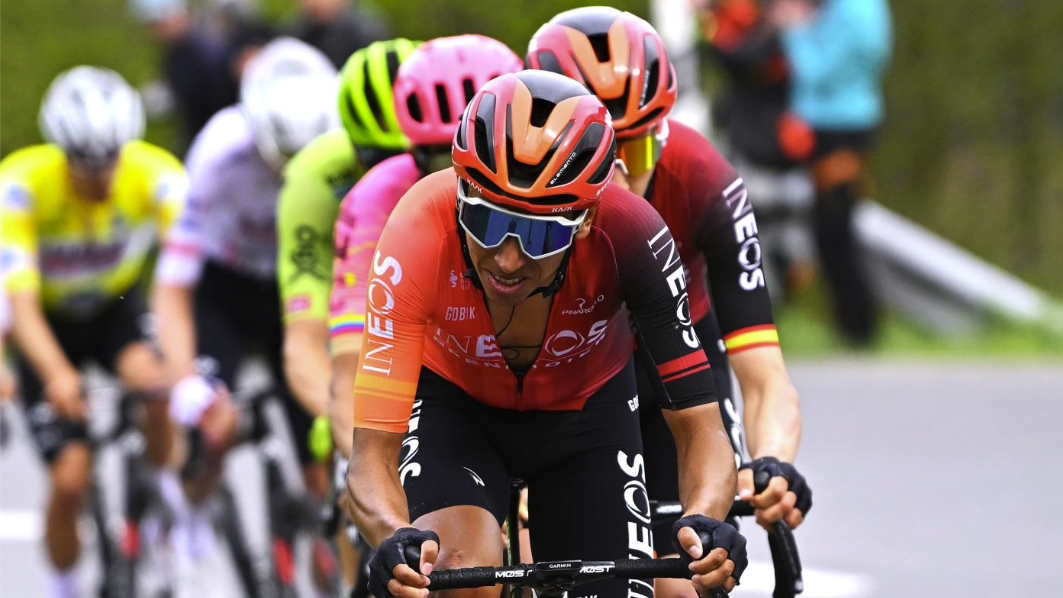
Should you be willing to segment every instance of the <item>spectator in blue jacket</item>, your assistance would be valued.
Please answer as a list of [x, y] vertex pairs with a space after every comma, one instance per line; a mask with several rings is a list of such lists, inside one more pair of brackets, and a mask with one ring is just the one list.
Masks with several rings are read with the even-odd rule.
[[811, 163], [817, 198], [813, 214], [820, 260], [833, 296], [837, 321], [843, 335], [853, 346], [865, 346], [873, 342], [877, 329], [876, 303], [862, 264], [853, 229], [852, 217], [855, 201], [867, 192], [866, 153], [884, 116], [882, 81], [889, 59], [892, 41], [891, 15], [886, 0], [773, 0], [769, 17], [781, 31], [782, 48], [790, 68], [791, 104], [793, 111], [810, 125], [816, 137]]

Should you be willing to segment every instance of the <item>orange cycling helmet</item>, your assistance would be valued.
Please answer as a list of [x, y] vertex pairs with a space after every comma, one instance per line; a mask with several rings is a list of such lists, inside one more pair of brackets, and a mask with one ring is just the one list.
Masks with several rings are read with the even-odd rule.
[[675, 104], [677, 92], [677, 80], [663, 41], [652, 25], [635, 15], [609, 7], [595, 6], [569, 10], [558, 14], [535, 33], [530, 42], [526, 62], [528, 67], [564, 74], [584, 84], [602, 100], [609, 110], [618, 137], [622, 139], [640, 136], [665, 117]]
[[545, 71], [525, 70], [514, 74], [503, 75], [488, 82], [473, 98], [464, 112], [453, 143], [452, 157], [457, 174], [475, 187], [492, 203], [534, 214], [546, 215], [591, 208], [597, 203], [615, 168], [615, 141], [610, 116], [603, 103], [581, 84], [567, 77]]

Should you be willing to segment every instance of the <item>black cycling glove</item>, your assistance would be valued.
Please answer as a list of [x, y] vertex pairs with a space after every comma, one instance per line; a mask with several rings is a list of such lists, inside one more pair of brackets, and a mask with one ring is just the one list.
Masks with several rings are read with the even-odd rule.
[[400, 564], [407, 564], [417, 572], [419, 568], [419, 562], [408, 563], [405, 554], [405, 550], [410, 547], [415, 547], [419, 553], [422, 542], [430, 540], [440, 543], [438, 535], [434, 532], [408, 527], [398, 529], [393, 535], [382, 542], [377, 548], [369, 562], [369, 572], [368, 587], [370, 592], [378, 598], [387, 598], [391, 596], [387, 588], [388, 582], [394, 578], [393, 569]]
[[789, 491], [794, 491], [796, 498], [795, 508], [801, 511], [806, 517], [812, 505], [812, 491], [805, 479], [792, 464], [780, 461], [773, 457], [763, 457], [742, 465], [740, 469], [751, 469], [755, 480], [759, 477], [765, 480], [765, 484], [769, 482], [771, 477], [780, 476], [787, 480], [789, 487]]
[[673, 524], [672, 531], [672, 538], [673, 546], [684, 562], [688, 564], [694, 560], [679, 543], [678, 536], [680, 529], [687, 527], [692, 528], [702, 540], [703, 546], [703, 555], [707, 555], [713, 548], [724, 548], [728, 553], [728, 559], [735, 563], [735, 568], [731, 576], [738, 582], [748, 563], [746, 548], [746, 540], [733, 525], [701, 515], [689, 515], [680, 519]]

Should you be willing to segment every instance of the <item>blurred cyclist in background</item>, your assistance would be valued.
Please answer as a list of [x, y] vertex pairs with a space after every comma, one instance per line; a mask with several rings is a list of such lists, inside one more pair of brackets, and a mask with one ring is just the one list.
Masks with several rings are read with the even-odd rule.
[[238, 93], [237, 79], [233, 75], [229, 66], [228, 52], [224, 38], [205, 30], [203, 23], [197, 23], [186, 0], [130, 0], [130, 7], [134, 15], [146, 25], [151, 36], [162, 49], [162, 74], [180, 119], [181, 153], [187, 149], [195, 136], [215, 113], [236, 101]]
[[[671, 230], [688, 279], [680, 308], [684, 321], [691, 321], [713, 367], [723, 413], [736, 421], [728, 368], [728, 354], [743, 391], [749, 450], [754, 461], [741, 467], [738, 490], [741, 497], [753, 500], [759, 521], [766, 523], [784, 517], [796, 527], [811, 503], [811, 493], [791, 463], [796, 455], [801, 429], [798, 396], [786, 372], [762, 268], [755, 217], [741, 177], [704, 137], [693, 129], [666, 118], [675, 102], [677, 82], [663, 42], [652, 26], [639, 17], [609, 7], [588, 7], [562, 12], [538, 30], [529, 43], [527, 65], [567, 75], [583, 83], [602, 100], [610, 112], [617, 139], [618, 166], [612, 181], [643, 197], [660, 213]], [[678, 500], [680, 484], [674, 441], [659, 410], [644, 408], [641, 412], [650, 496], [658, 500]], [[660, 391], [646, 374], [654, 367], [639, 350], [639, 396], [645, 401]], [[681, 580], [662, 580], [658, 588], [659, 595], [693, 595], [691, 585]], [[766, 492], [753, 497], [753, 473], [764, 470], [775, 476]], [[743, 444], [741, 423], [732, 420], [730, 432], [736, 447]], [[654, 537], [669, 538], [668, 529], [657, 527]], [[670, 552], [664, 543], [657, 548], [662, 555]]]
[[[413, 50], [419, 42], [398, 38], [373, 44], [352, 54], [341, 73], [338, 106], [344, 129], [328, 132], [315, 139], [294, 157], [285, 169], [277, 216], [278, 238], [277, 270], [284, 321], [284, 369], [292, 392], [316, 417], [328, 414], [330, 369], [328, 320], [334, 249], [333, 233], [341, 201], [366, 170], [387, 158], [404, 152], [408, 143], [399, 126], [392, 100], [392, 84], [401, 63]], [[342, 442], [349, 434], [348, 428], [337, 438]]]
[[8, 359], [9, 353], [8, 346], [11, 327], [11, 312], [9, 298], [2, 282], [3, 278], [3, 266], [0, 264], [0, 403], [4, 403], [14, 398], [18, 389], [14, 373], [8, 368]]
[[[49, 465], [51, 493], [46, 509], [45, 533], [48, 557], [54, 569], [49, 581], [49, 596], [76, 596], [75, 565], [81, 552], [77, 524], [90, 481], [92, 458], [87, 442], [87, 404], [79, 365], [89, 358], [118, 376], [125, 391], [146, 398], [145, 432], [148, 462], [161, 468], [170, 454], [172, 433], [167, 411], [168, 389], [162, 363], [148, 341], [144, 327], [146, 308], [135, 285], [150, 251], [171, 226], [184, 204], [188, 181], [180, 162], [166, 151], [139, 140], [144, 130], [144, 112], [139, 95], [114, 71], [82, 65], [59, 75], [49, 87], [40, 111], [40, 126], [47, 143], [11, 153], [0, 165], [0, 234], [6, 289], [10, 295], [13, 318], [12, 335], [18, 350], [18, 369], [29, 425], [38, 448]], [[177, 492], [176, 477], [167, 471], [163, 494]]]
[[[285, 373], [289, 387], [299, 401], [316, 417], [312, 435], [315, 448], [323, 430], [327, 440], [331, 368], [329, 354], [329, 295], [332, 282], [333, 252], [333, 233], [341, 200], [366, 171], [381, 161], [405, 151], [407, 140], [400, 130], [392, 102], [392, 85], [400, 64], [419, 43], [401, 38], [374, 43], [352, 54], [340, 74], [340, 86], [337, 102], [343, 128], [320, 135], [295, 156], [284, 169], [284, 181], [277, 207], [277, 270], [284, 325], [283, 353]], [[353, 544], [342, 537], [337, 539], [347, 583], [355, 583], [359, 555], [353, 549]], [[350, 428], [332, 435], [343, 445], [349, 444]], [[340, 479], [346, 462], [338, 458], [336, 465]], [[319, 458], [331, 451], [326, 441], [323, 451], [314, 450]]]
[[[156, 273], [156, 288], [153, 301], [158, 316], [160, 339], [174, 387], [170, 408], [175, 421], [187, 427], [200, 427], [207, 450], [206, 469], [186, 484], [193, 507], [179, 548], [200, 559], [208, 555], [211, 534], [209, 516], [199, 505], [214, 489], [220, 474], [220, 457], [233, 439], [233, 408], [212, 378], [233, 389], [238, 371], [253, 344], [264, 353], [275, 384], [284, 390], [280, 304], [276, 276], [276, 209], [282, 170], [289, 158], [320, 134], [340, 126], [334, 100], [337, 92], [336, 71], [321, 52], [293, 38], [281, 38], [270, 43], [250, 62], [241, 84], [241, 103], [221, 111], [207, 124], [192, 146], [187, 162], [191, 186], [188, 204], [166, 240]], [[307, 441], [311, 419], [307, 409], [285, 391], [286, 411], [310, 490], [323, 497], [327, 484], [326, 470], [310, 456]]]
[[366, 174], [344, 199], [336, 225], [335, 238], [336, 255], [330, 312], [331, 353], [333, 360], [333, 406], [331, 416], [341, 452], [349, 459], [353, 416], [352, 409], [355, 373], [365, 322], [367, 279], [376, 245], [383, 227], [398, 201], [412, 185], [426, 175], [452, 166], [451, 143], [465, 107], [479, 88], [494, 77], [522, 70], [522, 60], [502, 42], [480, 35], [462, 35], [431, 40], [413, 51], [399, 69], [394, 86], [394, 107], [401, 129], [411, 144], [409, 152], [385, 160]]

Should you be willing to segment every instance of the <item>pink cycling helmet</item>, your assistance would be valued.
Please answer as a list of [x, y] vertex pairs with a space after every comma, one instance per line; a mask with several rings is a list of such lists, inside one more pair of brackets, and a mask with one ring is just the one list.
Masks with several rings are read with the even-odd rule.
[[394, 85], [394, 105], [399, 125], [413, 146], [429, 146], [450, 145], [465, 108], [474, 95], [485, 83], [498, 76], [523, 70], [522, 60], [502, 42], [480, 35], [469, 34], [430, 40], [414, 50], [401, 64]]

